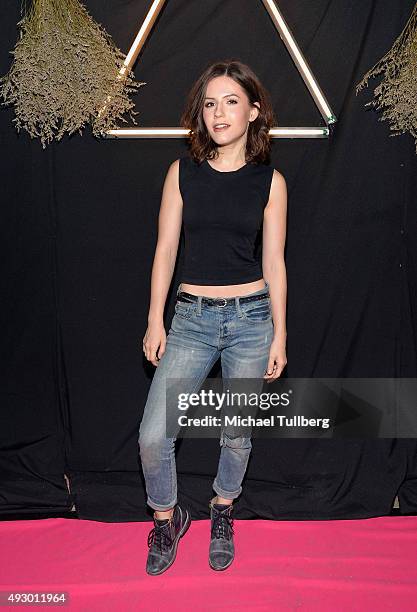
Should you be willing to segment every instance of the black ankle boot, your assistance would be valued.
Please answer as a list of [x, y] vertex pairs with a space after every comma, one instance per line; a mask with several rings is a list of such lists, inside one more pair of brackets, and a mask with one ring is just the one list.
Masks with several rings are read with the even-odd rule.
[[148, 535], [148, 546], [149, 548], [146, 567], [146, 572], [151, 575], [159, 575], [168, 569], [173, 563], [176, 557], [177, 548], [179, 540], [185, 533], [190, 526], [191, 520], [188, 510], [183, 510], [177, 503], [174, 508], [173, 514], [170, 519], [156, 519], [154, 513], [154, 527]]
[[217, 570], [224, 570], [230, 566], [234, 559], [233, 524], [233, 518], [231, 517], [233, 509], [233, 504], [228, 505], [216, 504], [211, 500], [209, 505], [210, 509], [211, 525], [211, 538], [209, 552], [209, 564], [212, 569]]

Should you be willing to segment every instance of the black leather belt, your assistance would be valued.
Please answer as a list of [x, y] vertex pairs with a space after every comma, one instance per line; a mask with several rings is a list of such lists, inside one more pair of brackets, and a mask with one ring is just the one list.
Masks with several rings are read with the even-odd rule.
[[[228, 305], [235, 305], [235, 297], [227, 298], [216, 298], [202, 297], [202, 304], [218, 306], [224, 307]], [[269, 296], [269, 292], [265, 291], [264, 293], [251, 296], [239, 296], [239, 302], [242, 303], [250, 302], [259, 300], [264, 299]], [[177, 300], [187, 302], [197, 302], [199, 296], [180, 291], [177, 295]]]

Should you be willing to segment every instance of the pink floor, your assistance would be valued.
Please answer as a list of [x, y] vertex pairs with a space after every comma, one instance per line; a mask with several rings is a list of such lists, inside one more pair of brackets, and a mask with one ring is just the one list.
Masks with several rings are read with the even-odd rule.
[[214, 572], [207, 563], [209, 530], [209, 520], [194, 521], [179, 545], [177, 558], [173, 566], [161, 576], [149, 577], [144, 570], [147, 548], [147, 535], [152, 526], [152, 522], [130, 523], [107, 523], [61, 519], [10, 521], [0, 522], [0, 591], [68, 591], [70, 600], [66, 609], [76, 610], [124, 612], [131, 610], [213, 610], [217, 608], [228, 610], [320, 610], [345, 611], [417, 610], [417, 517], [383, 517], [359, 520], [317, 521], [235, 521], [235, 537], [236, 555], [233, 565], [224, 572]]

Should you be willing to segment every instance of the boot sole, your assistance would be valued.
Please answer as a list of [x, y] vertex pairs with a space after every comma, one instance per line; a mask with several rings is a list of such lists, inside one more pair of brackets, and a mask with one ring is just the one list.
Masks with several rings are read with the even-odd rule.
[[177, 550], [178, 545], [179, 541], [187, 531], [191, 523], [191, 519], [188, 510], [185, 510], [186, 518], [185, 522], [176, 539], [174, 545], [174, 553], [173, 557], [167, 566], [158, 572], [152, 573], [147, 572], [148, 574], [153, 576], [155, 575], [159, 575], [165, 572], [174, 562], [176, 558]]

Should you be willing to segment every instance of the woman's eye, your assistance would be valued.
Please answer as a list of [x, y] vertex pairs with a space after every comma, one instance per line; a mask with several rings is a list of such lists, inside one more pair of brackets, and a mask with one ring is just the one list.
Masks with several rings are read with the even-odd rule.
[[[229, 99], [228, 102], [231, 102], [235, 104], [237, 103], [237, 100], [233, 99]], [[214, 103], [211, 102], [207, 102], [205, 105], [205, 107], [210, 107], [208, 106]]]

